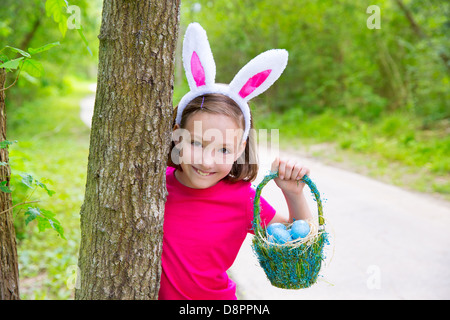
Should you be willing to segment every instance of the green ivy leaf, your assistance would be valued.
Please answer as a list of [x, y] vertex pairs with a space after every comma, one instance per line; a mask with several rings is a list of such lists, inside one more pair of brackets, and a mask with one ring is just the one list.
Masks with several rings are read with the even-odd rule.
[[60, 31], [64, 38], [67, 30], [67, 21], [66, 12], [68, 5], [67, 1], [63, 0], [47, 0], [45, 4], [46, 13], [48, 17], [53, 16], [53, 20], [57, 23]]
[[10, 59], [7, 55], [0, 53], [0, 61], [3, 63], [9, 61]]
[[33, 48], [28, 48], [29, 53], [32, 55], [43, 52], [49, 50], [54, 47], [60, 45], [60, 42], [52, 42], [54, 43], [50, 43], [35, 49]]
[[33, 176], [28, 173], [19, 173], [19, 174], [22, 178], [21, 182], [30, 188], [33, 188], [33, 180], [35, 184], [35, 185], [45, 190], [49, 196], [51, 196], [56, 193], [56, 192], [50, 189], [43, 183], [34, 178]]
[[27, 226], [31, 221], [36, 220], [39, 232], [43, 231], [50, 228], [56, 231], [61, 237], [61, 238], [66, 239], [64, 236], [64, 230], [59, 221], [55, 218], [55, 214], [48, 210], [43, 209], [36, 207], [29, 207], [25, 213], [26, 217], [25, 222]]
[[7, 45], [7, 46], [4, 47], [7, 48], [14, 52], [16, 52], [20, 54], [24, 57], [30, 58], [31, 57], [30, 53], [27, 52], [18, 48], [12, 47]]
[[14, 144], [12, 143], [17, 143], [17, 140], [12, 141], [4, 140], [0, 142], [0, 148], [4, 148], [9, 147], [7, 146]]
[[86, 48], [90, 54], [92, 57], [93, 55], [93, 54], [90, 48], [87, 40], [84, 35], [83, 30], [81, 25], [79, 29], [77, 29], [77, 30], [80, 36], [86, 47]]
[[51, 196], [56, 193], [55, 191], [48, 189], [46, 185], [43, 183], [35, 179], [35, 184], [40, 187], [42, 188], [47, 192], [49, 196]]
[[29, 207], [27, 211], [23, 214], [26, 216], [25, 222], [27, 226], [31, 221], [32, 221], [36, 219], [40, 214], [40, 211], [36, 208]]
[[27, 72], [29, 74], [34, 77], [40, 77], [43, 75], [44, 71], [42, 64], [38, 61], [33, 59], [28, 59], [24, 61], [23, 66], [23, 70]]
[[11, 193], [12, 191], [7, 185], [7, 181], [2, 181], [0, 184], [0, 191], [7, 193]]
[[67, 18], [66, 16], [62, 16], [61, 20], [58, 24], [58, 27], [63, 37], [64, 38], [68, 28], [67, 25]]
[[19, 173], [19, 174], [22, 178], [21, 182], [27, 186], [27, 187], [32, 188], [33, 188], [32, 184], [34, 179], [30, 174], [26, 173]]
[[17, 69], [19, 65], [20, 61], [24, 59], [24, 57], [21, 57], [16, 59], [10, 60], [2, 64], [0, 64], [0, 68], [11, 69]]

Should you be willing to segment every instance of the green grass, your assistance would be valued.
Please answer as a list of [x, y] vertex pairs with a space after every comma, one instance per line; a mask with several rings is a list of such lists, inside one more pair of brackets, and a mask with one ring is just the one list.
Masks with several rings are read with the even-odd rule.
[[[10, 162], [12, 170], [13, 203], [20, 203], [24, 201], [39, 200], [38, 207], [52, 211], [63, 227], [66, 240], [61, 238], [51, 228], [39, 233], [34, 220], [27, 227], [24, 222], [24, 213], [28, 205], [19, 206], [14, 209], [18, 246], [20, 282], [20, 294], [22, 299], [70, 299], [73, 295], [73, 290], [68, 289], [67, 282], [73, 283], [73, 273], [76, 268], [80, 236], [79, 213], [84, 194], [89, 142], [89, 130], [79, 118], [79, 100], [90, 93], [87, 84], [70, 79], [71, 85], [59, 90], [49, 86], [36, 98], [31, 101], [25, 101], [19, 105], [13, 105], [14, 101], [7, 106], [8, 118], [8, 140], [17, 140], [18, 142], [10, 147]], [[42, 190], [33, 191], [20, 183], [19, 172], [26, 172], [43, 182], [56, 193], [50, 197]]]
[[450, 124], [448, 119], [435, 122], [431, 128], [424, 128], [423, 120], [406, 113], [396, 113], [384, 114], [371, 122], [363, 121], [356, 117], [334, 113], [328, 110], [321, 114], [315, 115], [304, 114], [301, 109], [294, 109], [281, 115], [259, 113], [256, 126], [260, 128], [280, 128], [280, 148], [303, 153], [316, 157], [324, 161], [350, 169], [399, 186], [422, 192], [433, 193], [444, 199], [450, 200], [450, 181], [449, 177], [450, 167]]

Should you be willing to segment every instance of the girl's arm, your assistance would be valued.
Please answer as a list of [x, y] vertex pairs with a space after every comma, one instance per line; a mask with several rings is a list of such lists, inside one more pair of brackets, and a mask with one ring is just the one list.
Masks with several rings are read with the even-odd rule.
[[312, 215], [303, 193], [305, 183], [299, 181], [305, 174], [309, 174], [310, 170], [296, 162], [291, 160], [278, 159], [278, 156], [272, 164], [271, 172], [275, 172], [278, 171], [278, 178], [273, 179], [280, 189], [281, 189], [286, 200], [289, 211], [289, 219], [282, 215], [277, 213], [270, 222], [269, 224], [278, 222], [283, 223], [289, 223], [293, 222], [293, 219], [297, 220], [301, 219], [304, 220], [312, 218]]

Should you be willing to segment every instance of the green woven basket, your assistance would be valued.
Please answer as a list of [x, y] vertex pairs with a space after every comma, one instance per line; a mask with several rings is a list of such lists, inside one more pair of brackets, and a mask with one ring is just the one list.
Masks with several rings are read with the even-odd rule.
[[327, 234], [325, 231], [322, 204], [319, 193], [315, 185], [306, 174], [302, 179], [308, 186], [313, 194], [317, 203], [318, 209], [318, 225], [310, 223], [312, 228], [310, 234], [304, 239], [300, 239], [288, 242], [284, 244], [277, 244], [268, 241], [266, 229], [261, 227], [260, 209], [260, 199], [262, 188], [271, 180], [278, 177], [278, 173], [272, 173], [264, 177], [263, 181], [257, 186], [254, 202], [254, 215], [253, 226], [255, 235], [252, 242], [252, 247], [262, 268], [273, 286], [286, 289], [296, 289], [307, 288], [316, 282], [324, 257], [323, 252], [324, 244], [328, 243]]

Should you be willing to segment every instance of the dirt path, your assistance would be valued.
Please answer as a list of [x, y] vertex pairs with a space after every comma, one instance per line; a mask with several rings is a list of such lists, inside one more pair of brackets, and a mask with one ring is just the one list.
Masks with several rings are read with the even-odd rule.
[[[247, 237], [235, 262], [230, 271], [231, 277], [237, 282], [239, 299], [450, 299], [450, 203], [432, 198], [425, 195], [406, 191], [351, 172], [325, 165], [294, 154], [286, 154], [281, 152], [281, 156], [297, 159], [311, 168], [311, 177], [316, 184], [324, 200], [324, 215], [328, 221], [327, 229], [330, 234], [331, 245], [327, 247], [327, 259], [319, 282], [310, 288], [301, 290], [283, 290], [271, 286], [250, 248], [251, 236]], [[263, 190], [263, 196], [280, 212], [287, 212], [287, 208], [281, 192], [272, 181]], [[80, 118], [90, 127], [92, 112], [95, 96], [91, 95], [81, 101]], [[260, 182], [269, 169], [275, 154], [264, 150], [260, 150], [261, 167], [259, 176], [255, 183]], [[315, 202], [308, 196], [311, 208], [315, 208]]]

